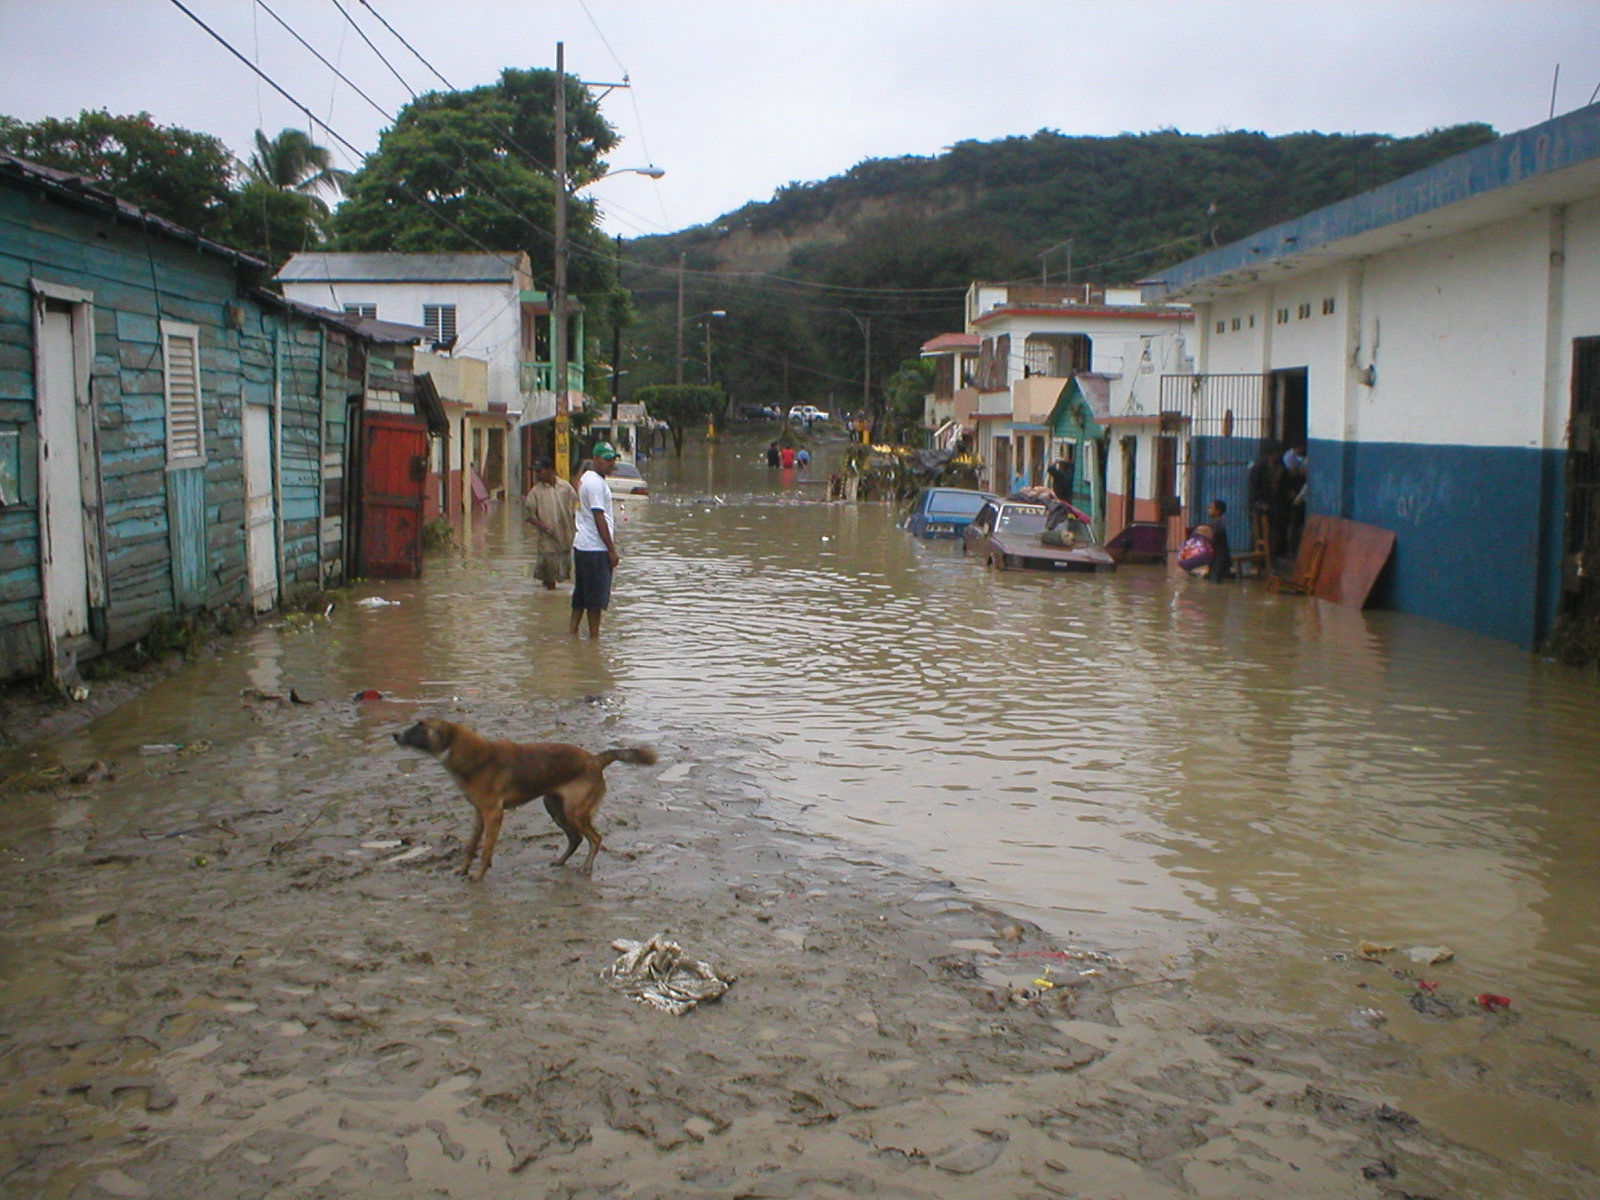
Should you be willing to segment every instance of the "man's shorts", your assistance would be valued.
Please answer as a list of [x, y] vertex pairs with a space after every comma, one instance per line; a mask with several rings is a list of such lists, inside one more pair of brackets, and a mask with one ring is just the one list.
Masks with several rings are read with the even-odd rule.
[[608, 608], [611, 590], [612, 571], [608, 551], [575, 550], [573, 554], [574, 576], [571, 605], [572, 609], [593, 610], [603, 610]]

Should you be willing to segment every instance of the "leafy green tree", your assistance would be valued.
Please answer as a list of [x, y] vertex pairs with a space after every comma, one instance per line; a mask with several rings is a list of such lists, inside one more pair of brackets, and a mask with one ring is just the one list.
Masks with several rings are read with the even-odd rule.
[[[554, 71], [506, 69], [497, 82], [470, 90], [428, 93], [407, 105], [380, 139], [378, 149], [350, 179], [333, 225], [340, 249], [418, 251], [526, 250], [537, 278], [548, 281], [553, 276], [554, 156]], [[591, 304], [591, 316], [615, 286], [615, 258], [608, 239], [598, 230], [593, 203], [572, 195], [568, 202], [569, 287]], [[569, 188], [578, 188], [606, 173], [603, 156], [618, 140], [587, 88], [569, 76], [566, 80], [566, 153]]]
[[271, 139], [262, 130], [255, 130], [255, 150], [244, 166], [244, 184], [230, 198], [227, 239], [231, 245], [261, 257], [277, 268], [294, 252], [315, 248], [327, 238], [332, 212], [318, 192], [340, 193], [351, 174], [333, 166], [331, 151], [315, 142], [305, 131], [287, 128]]
[[921, 440], [926, 395], [933, 391], [935, 370], [932, 361], [920, 358], [904, 360], [884, 385], [886, 408], [885, 416], [891, 440], [905, 444]]
[[692, 426], [709, 421], [722, 412], [724, 404], [724, 391], [719, 385], [656, 385], [640, 388], [634, 394], [635, 399], [643, 403], [652, 418], [666, 422], [672, 437], [676, 456], [681, 457], [685, 432]]
[[104, 110], [83, 110], [76, 119], [46, 118], [29, 124], [0, 115], [0, 149], [41, 164], [93, 178], [118, 197], [209, 237], [224, 237], [229, 220], [229, 198], [234, 170], [234, 157], [220, 140], [210, 135], [156, 124], [148, 113], [115, 116]]
[[323, 242], [328, 213], [325, 205], [316, 197], [250, 179], [229, 198], [226, 224], [220, 234], [220, 241], [268, 262], [276, 271], [293, 253], [316, 248]]
[[262, 130], [256, 130], [254, 136], [256, 148], [245, 165], [246, 176], [251, 180], [284, 190], [310, 195], [323, 191], [342, 193], [351, 176], [350, 172], [334, 167], [330, 149], [318, 144], [303, 130], [285, 127], [275, 138], [268, 138]]

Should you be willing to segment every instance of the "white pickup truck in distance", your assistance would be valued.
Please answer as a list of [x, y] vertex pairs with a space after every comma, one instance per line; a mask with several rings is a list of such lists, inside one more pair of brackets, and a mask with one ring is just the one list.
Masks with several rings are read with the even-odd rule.
[[788, 420], [793, 421], [800, 421], [809, 424], [814, 421], [829, 421], [829, 413], [810, 405], [793, 405], [788, 412]]

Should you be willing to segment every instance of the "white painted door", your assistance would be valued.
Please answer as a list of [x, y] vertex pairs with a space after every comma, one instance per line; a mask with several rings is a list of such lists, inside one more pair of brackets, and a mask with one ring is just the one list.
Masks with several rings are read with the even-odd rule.
[[246, 404], [244, 430], [248, 577], [253, 610], [259, 612], [270, 610], [276, 602], [277, 574], [276, 518], [272, 482], [272, 440], [271, 409], [264, 405]]
[[40, 377], [38, 383], [44, 489], [46, 541], [42, 557], [48, 616], [52, 633], [57, 640], [88, 632], [88, 584], [77, 409], [77, 368], [72, 305], [52, 300], [44, 301], [40, 324]]

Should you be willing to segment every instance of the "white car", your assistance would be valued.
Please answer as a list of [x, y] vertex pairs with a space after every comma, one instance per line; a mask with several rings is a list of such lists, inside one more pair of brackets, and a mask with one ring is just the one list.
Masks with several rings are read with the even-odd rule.
[[788, 412], [788, 419], [793, 422], [797, 421], [809, 424], [815, 421], [828, 421], [830, 415], [827, 411], [821, 410], [811, 405], [793, 405]]
[[649, 494], [648, 484], [637, 467], [630, 463], [618, 461], [606, 479], [614, 500], [638, 500], [647, 499]]

